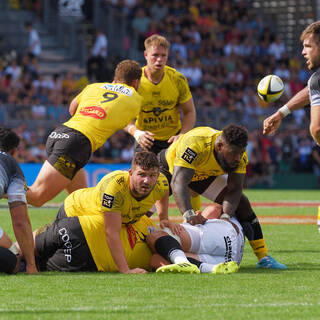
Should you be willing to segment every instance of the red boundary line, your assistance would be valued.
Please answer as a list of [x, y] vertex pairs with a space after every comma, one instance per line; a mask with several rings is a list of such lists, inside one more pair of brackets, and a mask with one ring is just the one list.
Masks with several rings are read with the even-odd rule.
[[[259, 220], [261, 224], [270, 225], [294, 225], [299, 224], [312, 225], [316, 225], [317, 223], [317, 218], [315, 214], [314, 216], [308, 215], [295, 215], [273, 216], [269, 216], [271, 215], [265, 216], [266, 215], [262, 216], [258, 216]], [[174, 222], [181, 223], [183, 219], [182, 220], [182, 216], [170, 216], [170, 220], [173, 220]], [[156, 222], [158, 222], [158, 218], [159, 217], [155, 216], [151, 218]]]
[[[251, 202], [251, 205], [254, 207], [318, 207], [320, 206], [320, 202], [309, 202], [303, 201], [299, 202], [283, 201], [279, 201], [277, 202]], [[204, 208], [210, 204], [210, 202], [206, 202], [201, 204]], [[176, 208], [176, 204], [174, 203], [170, 203], [169, 206], [171, 208]]]

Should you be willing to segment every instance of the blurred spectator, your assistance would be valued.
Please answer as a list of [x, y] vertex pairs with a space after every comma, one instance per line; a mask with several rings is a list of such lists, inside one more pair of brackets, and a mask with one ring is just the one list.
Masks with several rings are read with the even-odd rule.
[[146, 12], [144, 8], [139, 8], [137, 11], [135, 16], [132, 21], [132, 27], [138, 36], [138, 46], [139, 50], [144, 50], [144, 41], [146, 37], [146, 33], [148, 32], [150, 24], [150, 19], [146, 14]]
[[107, 57], [108, 41], [106, 36], [101, 29], [96, 29], [96, 37], [87, 62], [87, 74], [90, 81], [97, 82], [101, 82], [105, 81], [105, 61]]
[[31, 22], [26, 22], [25, 25], [26, 30], [28, 34], [28, 44], [27, 53], [31, 56], [39, 57], [39, 56], [41, 53], [41, 45], [40, 38], [37, 31], [34, 28]]

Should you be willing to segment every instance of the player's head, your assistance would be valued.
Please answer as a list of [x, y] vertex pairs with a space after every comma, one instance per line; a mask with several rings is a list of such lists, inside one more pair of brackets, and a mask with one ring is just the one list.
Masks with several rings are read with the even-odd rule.
[[303, 47], [302, 54], [306, 60], [306, 62], [307, 66], [310, 70], [315, 69], [320, 67], [320, 20], [309, 25], [302, 33], [300, 38], [303, 43]]
[[137, 89], [139, 84], [142, 73], [142, 70], [140, 65], [137, 61], [131, 60], [122, 60], [117, 66], [115, 70], [114, 78], [114, 82], [119, 83], [123, 83], [136, 88], [134, 89]]
[[25, 22], [25, 27], [27, 31], [28, 29], [28, 31], [32, 29], [32, 23], [30, 21], [26, 21], [28, 22]]
[[164, 37], [159, 35], [154, 34], [146, 39], [144, 43], [145, 47], [145, 50], [144, 55], [147, 63], [147, 67], [151, 69], [151, 72], [160, 71], [158, 70], [163, 70], [163, 69], [167, 62], [170, 45], [169, 41]]
[[223, 128], [222, 133], [217, 139], [216, 141], [214, 150], [217, 157], [217, 160], [221, 167], [227, 172], [233, 172], [239, 165], [244, 152], [245, 152], [248, 140], [248, 134], [247, 129], [239, 125], [231, 124]]
[[13, 131], [10, 129], [1, 127], [0, 130], [0, 150], [3, 151], [7, 152], [13, 155], [15, 152], [17, 147], [18, 147], [20, 140], [19, 136]]
[[129, 172], [130, 174], [130, 186], [131, 192], [135, 197], [139, 198], [143, 198], [147, 196], [153, 189], [157, 181], [159, 174], [159, 162], [156, 155], [151, 152], [144, 151], [142, 152], [136, 152], [132, 161], [131, 168]]

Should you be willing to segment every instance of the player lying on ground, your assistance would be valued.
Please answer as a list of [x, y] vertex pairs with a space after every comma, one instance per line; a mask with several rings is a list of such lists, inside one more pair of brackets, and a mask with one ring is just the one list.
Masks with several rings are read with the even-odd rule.
[[[50, 225], [40, 228], [36, 233], [35, 237], [36, 259], [40, 271], [67, 271], [71, 272], [84, 271], [94, 271], [117, 272], [118, 269], [112, 257], [111, 252], [104, 238], [104, 222], [102, 217], [98, 215], [83, 215], [78, 217], [64, 218], [56, 220]], [[240, 232], [236, 237], [234, 227], [228, 222], [217, 220], [221, 223], [208, 223], [208, 227], [202, 225], [202, 230], [211, 230], [207, 235], [211, 242], [218, 241], [215, 245], [215, 249], [203, 247], [201, 252], [198, 256], [192, 255], [195, 257], [191, 261], [199, 266], [201, 272], [218, 273], [228, 273], [235, 272], [238, 268], [236, 264], [225, 264], [220, 262], [227, 261], [222, 256], [226, 250], [226, 244], [213, 235], [218, 232], [222, 236], [230, 238], [228, 251], [230, 255], [230, 259], [237, 259], [240, 264], [243, 248], [243, 236]], [[155, 231], [155, 225], [147, 216], [143, 216], [139, 221], [130, 225], [121, 227], [121, 241], [123, 246], [126, 259], [130, 269], [137, 269], [151, 270], [149, 265], [152, 254], [150, 249], [146, 241]], [[185, 240], [187, 237], [181, 236], [183, 246], [186, 246]], [[199, 269], [195, 267], [193, 272], [199, 273]], [[241, 244], [235, 250], [235, 246], [239, 243]], [[197, 262], [196, 259], [200, 259], [203, 263]], [[182, 272], [186, 272], [187, 268], [183, 268]], [[239, 232], [242, 227], [238, 224]], [[155, 261], [156, 257], [154, 257], [151, 262]], [[212, 265], [212, 263], [218, 264], [218, 266]], [[215, 260], [214, 255], [218, 255]], [[151, 237], [149, 241], [153, 241]], [[193, 228], [197, 227], [189, 226]]]
[[[122, 171], [118, 170], [105, 175], [95, 187], [81, 189], [74, 192], [65, 199], [64, 204], [60, 209], [58, 214], [58, 218], [86, 215], [98, 215], [104, 218], [105, 234], [100, 240], [106, 242], [109, 248], [118, 270], [123, 273], [142, 273], [146, 270], [131, 270], [127, 263], [123, 246], [121, 240], [121, 227], [130, 225], [136, 222], [150, 210], [157, 201], [168, 195], [168, 182], [165, 176], [159, 173], [159, 163], [157, 157], [153, 152], [135, 152], [130, 171]], [[89, 248], [91, 239], [94, 240], [91, 236], [88, 240]], [[167, 212], [162, 214], [159, 210], [162, 215], [167, 216]]]
[[156, 254], [151, 258], [151, 266], [159, 272], [204, 273], [208, 273], [223, 274], [236, 272], [242, 259], [244, 244], [244, 236], [242, 228], [239, 222], [234, 217], [229, 220], [218, 219], [222, 213], [222, 206], [216, 203], [214, 203], [204, 209], [201, 215], [208, 220], [202, 225], [198, 224], [193, 226], [188, 223], [184, 223], [176, 227], [177, 234], [173, 234], [169, 228], [162, 230], [157, 230], [149, 235], [146, 240], [148, 244]]
[[[35, 237], [36, 259], [38, 267], [40, 271], [63, 271], [72, 272], [89, 271], [118, 272], [119, 270], [112, 256], [112, 253], [106, 241], [104, 225], [104, 218], [100, 215], [83, 215], [55, 220], [52, 224], [39, 229], [36, 233]], [[121, 227], [120, 236], [124, 254], [128, 268], [131, 272], [126, 273], [146, 273], [149, 268], [149, 264], [152, 254], [150, 249], [146, 243], [146, 238], [151, 231], [155, 230], [155, 224], [148, 217], [143, 216], [140, 220], [132, 224]]]

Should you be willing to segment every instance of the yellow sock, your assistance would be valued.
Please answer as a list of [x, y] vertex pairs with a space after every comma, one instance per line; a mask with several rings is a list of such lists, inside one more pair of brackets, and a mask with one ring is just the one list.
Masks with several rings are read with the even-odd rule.
[[268, 250], [264, 239], [263, 237], [262, 239], [254, 240], [249, 241], [250, 244], [253, 250], [255, 255], [256, 255], [259, 261], [261, 259], [268, 254]]
[[194, 197], [192, 195], [191, 198], [191, 203], [192, 207], [195, 212], [198, 210], [201, 210], [201, 199], [200, 195], [198, 195]]

